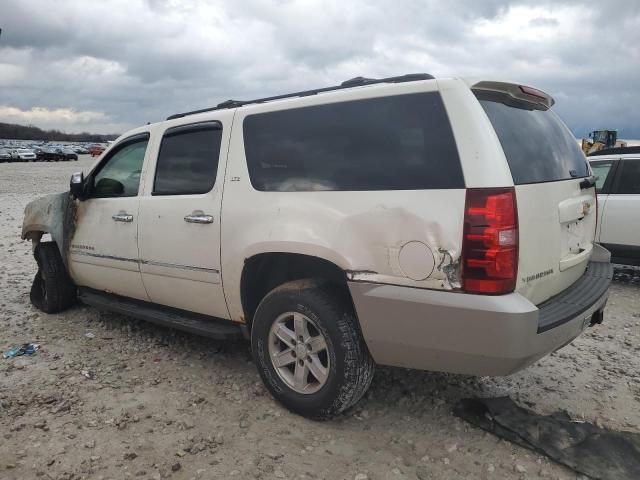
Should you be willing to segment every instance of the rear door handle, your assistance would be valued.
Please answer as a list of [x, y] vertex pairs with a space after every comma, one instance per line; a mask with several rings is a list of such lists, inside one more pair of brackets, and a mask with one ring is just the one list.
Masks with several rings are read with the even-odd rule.
[[189, 223], [206, 224], [211, 224], [214, 220], [213, 216], [206, 214], [200, 210], [194, 210], [191, 214], [184, 216], [184, 220]]
[[128, 212], [121, 211], [117, 214], [112, 215], [112, 219], [115, 221], [120, 222], [126, 222], [128, 223], [133, 221], [133, 215], [126, 213]]

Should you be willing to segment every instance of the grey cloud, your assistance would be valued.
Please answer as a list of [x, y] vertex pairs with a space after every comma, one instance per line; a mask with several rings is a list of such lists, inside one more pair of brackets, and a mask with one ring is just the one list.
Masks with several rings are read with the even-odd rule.
[[[285, 1], [271, 2], [260, 0], [204, 2], [168, 0], [116, 0], [100, 2], [55, 2], [55, 13], [45, 0], [5, 0], [0, 8], [0, 105], [13, 106], [26, 110], [33, 107], [58, 108], [103, 112], [109, 117], [109, 124], [127, 127], [162, 119], [172, 113], [211, 105], [229, 98], [249, 98], [335, 84], [358, 75], [375, 76], [424, 71], [440, 76], [473, 76], [517, 81], [537, 86], [557, 97], [557, 110], [577, 135], [585, 135], [590, 129], [610, 126], [619, 128], [622, 136], [640, 138], [640, 126], [634, 107], [640, 93], [640, 5], [635, 1], [614, 0], [610, 2], [473, 0], [434, 1], [319, 1], [315, 4]], [[533, 14], [523, 22], [531, 38], [516, 30], [502, 38], [494, 28], [479, 34], [479, 25], [499, 25], [515, 9], [529, 8]], [[560, 18], [567, 7], [575, 18]], [[2, 78], [3, 67], [12, 74]], [[24, 78], [13, 80], [21, 70]], [[97, 122], [94, 129], [107, 128]]]
[[555, 27], [559, 25], [558, 19], [547, 17], [538, 17], [529, 21], [529, 25], [533, 27]]

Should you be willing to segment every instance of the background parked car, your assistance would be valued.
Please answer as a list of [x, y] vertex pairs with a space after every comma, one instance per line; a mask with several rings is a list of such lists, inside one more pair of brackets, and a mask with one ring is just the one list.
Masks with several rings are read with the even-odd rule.
[[0, 149], [0, 163], [3, 162], [11, 162], [12, 158], [11, 155], [8, 150], [4, 149]]
[[74, 150], [76, 154], [88, 154], [90, 153], [88, 149], [82, 146], [76, 146], [74, 149]]
[[105, 149], [105, 147], [101, 145], [91, 145], [88, 150], [92, 157], [101, 155], [102, 153]]
[[44, 161], [45, 159], [45, 153], [43, 149], [39, 147], [38, 147], [34, 149], [34, 154], [35, 152], [37, 161]]
[[596, 187], [598, 194], [598, 212], [599, 216], [596, 234], [596, 240], [612, 253], [612, 261], [616, 263], [640, 266], [640, 149], [631, 148], [625, 149], [616, 148], [614, 152], [603, 150], [588, 157], [593, 173], [597, 176]]
[[36, 154], [32, 150], [17, 148], [19, 149], [14, 149], [10, 151], [11, 156], [13, 161], [36, 161], [37, 159]]
[[56, 149], [57, 153], [61, 155], [61, 159], [66, 160], [73, 160], [77, 161], [78, 159], [78, 155], [73, 151], [69, 149], [62, 149], [58, 148], [60, 149]]
[[63, 154], [59, 153], [57, 149], [49, 147], [50, 148], [43, 148], [43, 160], [46, 161], [59, 161], [64, 160], [66, 159]]

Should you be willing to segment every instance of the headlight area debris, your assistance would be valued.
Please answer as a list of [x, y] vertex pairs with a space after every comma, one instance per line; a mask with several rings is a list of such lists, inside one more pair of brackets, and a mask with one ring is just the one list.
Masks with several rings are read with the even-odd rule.
[[40, 344], [30, 343], [26, 343], [18, 346], [13, 346], [3, 353], [3, 359], [7, 359], [25, 355], [32, 355], [36, 353], [40, 348]]

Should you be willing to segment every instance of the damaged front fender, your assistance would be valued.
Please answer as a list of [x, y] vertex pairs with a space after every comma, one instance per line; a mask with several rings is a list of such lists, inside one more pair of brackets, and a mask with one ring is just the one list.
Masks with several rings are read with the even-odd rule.
[[21, 238], [31, 240], [36, 246], [44, 234], [48, 233], [58, 246], [63, 260], [66, 266], [70, 243], [75, 231], [76, 219], [76, 204], [71, 198], [69, 192], [54, 194], [39, 198], [29, 203], [25, 209]]

